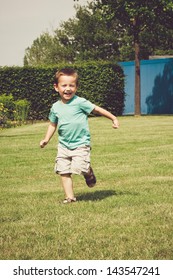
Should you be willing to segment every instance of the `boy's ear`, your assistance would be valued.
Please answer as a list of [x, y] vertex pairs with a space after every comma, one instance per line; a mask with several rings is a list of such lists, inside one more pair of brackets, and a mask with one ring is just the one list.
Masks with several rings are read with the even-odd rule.
[[56, 84], [54, 84], [54, 88], [57, 93], [58, 91], [58, 85]]

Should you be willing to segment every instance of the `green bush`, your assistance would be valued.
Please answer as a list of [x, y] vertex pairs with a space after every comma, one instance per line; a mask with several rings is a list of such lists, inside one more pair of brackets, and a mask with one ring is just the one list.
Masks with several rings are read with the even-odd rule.
[[26, 122], [27, 119], [30, 106], [30, 103], [25, 99], [21, 100], [18, 100], [14, 102], [15, 106], [14, 117], [15, 121], [20, 124]]
[[77, 95], [88, 99], [92, 102], [110, 111], [116, 115], [122, 115], [124, 107], [124, 100], [125, 96], [124, 89], [124, 76], [122, 68], [118, 64], [107, 62], [90, 62], [71, 65], [63, 64], [57, 66], [32, 68], [33, 67], [0, 67], [0, 95], [4, 93], [7, 95], [12, 95], [15, 101], [22, 99], [27, 100], [30, 104], [30, 109], [28, 117], [31, 120], [47, 119], [51, 105], [58, 99], [57, 93], [54, 90], [53, 86], [54, 74], [59, 69], [67, 67], [73, 67], [78, 71], [80, 79], [80, 84]]
[[14, 100], [12, 94], [6, 95], [7, 94], [3, 94], [1, 95], [0, 96], [0, 103], [2, 103], [4, 107], [5, 111], [6, 118], [12, 120], [14, 119], [14, 108], [15, 110]]
[[0, 97], [0, 126], [3, 127], [10, 127], [12, 123], [14, 126], [15, 124], [19, 125], [25, 122], [27, 119], [30, 106], [30, 103], [25, 99], [14, 101], [13, 96], [10, 94], [9, 96], [4, 94], [3, 93]]
[[8, 112], [7, 108], [5, 108], [3, 103], [0, 102], [0, 126], [5, 126], [7, 122], [8, 118], [7, 117], [7, 112]]

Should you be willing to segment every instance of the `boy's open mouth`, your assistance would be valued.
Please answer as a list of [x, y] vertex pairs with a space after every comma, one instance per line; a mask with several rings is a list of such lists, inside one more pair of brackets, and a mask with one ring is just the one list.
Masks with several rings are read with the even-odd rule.
[[67, 96], [69, 96], [73, 93], [69, 92], [65, 92], [63, 93]]

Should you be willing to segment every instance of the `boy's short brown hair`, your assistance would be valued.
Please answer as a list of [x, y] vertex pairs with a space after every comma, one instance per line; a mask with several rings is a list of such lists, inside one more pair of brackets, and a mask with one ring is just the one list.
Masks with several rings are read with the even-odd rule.
[[65, 76], [63, 75], [68, 76], [74, 76], [76, 79], [76, 83], [77, 87], [79, 83], [79, 78], [78, 74], [76, 70], [72, 68], [64, 68], [60, 70], [59, 70], [55, 73], [54, 82], [57, 86], [60, 76]]

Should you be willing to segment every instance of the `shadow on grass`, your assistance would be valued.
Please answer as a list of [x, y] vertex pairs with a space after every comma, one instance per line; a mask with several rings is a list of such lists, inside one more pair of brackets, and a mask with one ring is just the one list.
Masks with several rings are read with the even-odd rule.
[[101, 191], [97, 191], [90, 193], [85, 193], [77, 196], [77, 200], [80, 201], [84, 200], [85, 201], [95, 201], [102, 200], [110, 196], [114, 196], [127, 195], [138, 195], [138, 193], [134, 193], [127, 191], [122, 192], [124, 191], [105, 190], [99, 190]]

